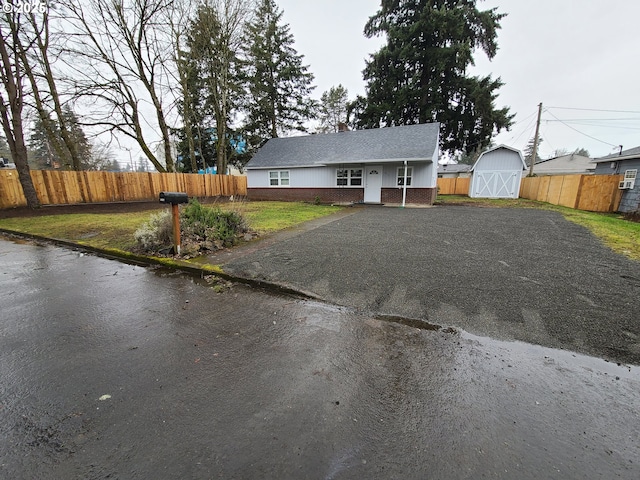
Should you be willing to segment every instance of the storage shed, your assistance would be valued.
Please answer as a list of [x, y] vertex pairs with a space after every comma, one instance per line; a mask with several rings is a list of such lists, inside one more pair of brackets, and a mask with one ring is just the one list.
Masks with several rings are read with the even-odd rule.
[[500, 145], [482, 153], [471, 169], [472, 173], [469, 195], [470, 197], [491, 198], [518, 198], [522, 174], [526, 167], [522, 154], [519, 150], [505, 145]]

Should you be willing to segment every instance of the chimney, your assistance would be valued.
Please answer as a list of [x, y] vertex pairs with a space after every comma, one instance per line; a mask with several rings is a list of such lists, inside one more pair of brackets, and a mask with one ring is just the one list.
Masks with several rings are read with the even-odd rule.
[[338, 125], [338, 132], [345, 132], [350, 131], [350, 130], [347, 124], [343, 122], [339, 122]]

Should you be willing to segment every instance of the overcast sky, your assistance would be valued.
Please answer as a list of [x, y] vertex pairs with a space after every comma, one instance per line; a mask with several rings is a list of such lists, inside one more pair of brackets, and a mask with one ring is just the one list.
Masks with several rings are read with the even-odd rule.
[[[481, 10], [498, 7], [498, 11], [509, 15], [502, 20], [498, 38], [499, 51], [491, 63], [482, 52], [476, 52], [476, 65], [471, 74], [498, 77], [505, 83], [495, 104], [499, 107], [508, 106], [516, 115], [512, 129], [499, 135], [495, 141], [522, 149], [534, 134], [537, 105], [543, 102], [540, 155], [545, 158], [558, 149], [587, 148], [592, 156], [604, 156], [617, 151], [616, 145], [623, 145], [624, 150], [640, 145], [640, 0], [488, 0], [477, 2]], [[363, 34], [364, 23], [378, 10], [380, 2], [376, 0], [276, 0], [295, 39], [297, 52], [303, 55], [315, 78], [317, 98], [330, 87], [341, 84], [348, 89], [350, 98], [365, 92], [361, 73], [368, 55], [376, 51], [384, 41], [380, 38], [366, 39]]]

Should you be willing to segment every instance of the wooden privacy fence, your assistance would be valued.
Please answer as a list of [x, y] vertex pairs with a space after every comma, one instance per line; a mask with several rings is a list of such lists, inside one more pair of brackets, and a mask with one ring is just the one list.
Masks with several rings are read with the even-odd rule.
[[[167, 173], [132, 173], [112, 172], [31, 170], [31, 177], [39, 199], [43, 205], [109, 202], [149, 201], [158, 200], [160, 191], [170, 191], [185, 192], [191, 197], [209, 197], [239, 195], [243, 196], [247, 194], [247, 182], [245, 176], [238, 176]], [[27, 205], [16, 170], [0, 170], [0, 209]]]
[[525, 177], [521, 180], [520, 197], [583, 210], [598, 212], [614, 212], [618, 210], [623, 191], [618, 189], [618, 184], [622, 179], [622, 175], [565, 175], [559, 176]]
[[[618, 184], [622, 179], [622, 175], [586, 175], [572, 174], [574, 175], [530, 177], [521, 178], [520, 197], [583, 210], [598, 212], [614, 212], [618, 210], [623, 191], [618, 189]], [[437, 178], [438, 193], [444, 195], [454, 194], [459, 195], [468, 195], [471, 178]]]
[[470, 178], [455, 177], [457, 178], [438, 178], [437, 182], [438, 190], [438, 194], [445, 195], [468, 195], [470, 186]]

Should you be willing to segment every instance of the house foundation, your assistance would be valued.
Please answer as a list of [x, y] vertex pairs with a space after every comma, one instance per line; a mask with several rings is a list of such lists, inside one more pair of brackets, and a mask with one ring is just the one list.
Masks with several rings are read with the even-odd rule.
[[[364, 199], [364, 188], [254, 188], [247, 189], [247, 199], [257, 201], [299, 201], [328, 204], [337, 203], [362, 203]], [[407, 188], [406, 203], [432, 205], [436, 197], [436, 188]], [[402, 204], [403, 188], [381, 188], [381, 203]]]

